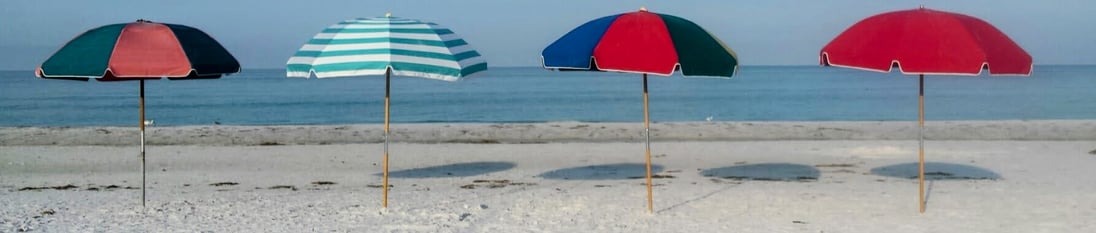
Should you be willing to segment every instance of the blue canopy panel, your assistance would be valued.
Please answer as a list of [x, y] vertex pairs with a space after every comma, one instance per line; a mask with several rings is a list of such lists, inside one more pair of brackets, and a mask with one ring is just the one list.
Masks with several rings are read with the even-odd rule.
[[607, 29], [615, 20], [621, 14], [604, 17], [590, 21], [572, 30], [551, 44], [542, 51], [542, 64], [544, 68], [573, 69], [579, 69], [590, 70], [595, 68], [590, 64], [594, 49], [600, 41]]

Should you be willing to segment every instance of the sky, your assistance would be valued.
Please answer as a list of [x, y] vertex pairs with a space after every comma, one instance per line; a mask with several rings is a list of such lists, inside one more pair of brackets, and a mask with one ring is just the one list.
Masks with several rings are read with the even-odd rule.
[[966, 14], [980, 18], [996, 26], [1032, 55], [1036, 64], [1096, 64], [1096, 0], [1021, 1], [1017, 0], [885, 0], [832, 0], [820, 1], [798, 0], [677, 0], [673, 1], [601, 0], [462, 0], [458, 1], [434, 0], [311, 0], [307, 1], [267, 0], [189, 0], [185, 1], [125, 0], [0, 0], [0, 70], [32, 70], [63, 44], [80, 33], [102, 25], [135, 21], [141, 19], [192, 26], [201, 29], [215, 38], [239, 60], [244, 68], [284, 68], [286, 60], [309, 39], [324, 28], [345, 19], [380, 16], [389, 11], [395, 16], [433, 22], [449, 28], [461, 36], [484, 56], [492, 67], [515, 66], [540, 66], [540, 51], [556, 39], [581, 24], [600, 17], [634, 11], [643, 6], [653, 12], [678, 16], [692, 21], [718, 37], [736, 52], [742, 65], [817, 65], [817, 52], [835, 36], [861, 19], [884, 12], [916, 8], [920, 5], [933, 9]]

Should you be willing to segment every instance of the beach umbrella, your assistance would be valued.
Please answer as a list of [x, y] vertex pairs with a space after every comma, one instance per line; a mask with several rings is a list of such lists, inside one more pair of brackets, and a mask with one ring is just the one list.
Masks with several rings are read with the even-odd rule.
[[140, 81], [140, 131], [142, 187], [141, 202], [145, 206], [145, 120], [144, 81], [165, 78], [173, 80], [198, 79], [212, 79], [240, 71], [240, 65], [230, 53], [209, 35], [195, 28], [178, 24], [158, 23], [145, 20], [137, 20], [136, 22], [105, 25], [85, 32], [72, 39], [47, 59], [36, 71], [36, 76], [40, 78], [87, 81], [91, 79], [102, 81]]
[[678, 69], [685, 76], [707, 76], [731, 78], [739, 67], [735, 53], [720, 40], [693, 22], [676, 16], [651, 12], [642, 7], [639, 11], [619, 14], [603, 17], [585, 23], [567, 33], [544, 49], [542, 53], [543, 67], [547, 69], [570, 70], [606, 71], [642, 74], [643, 80], [644, 122], [646, 141], [646, 151], [648, 210], [653, 212], [650, 147], [647, 74], [668, 76]]
[[925, 212], [924, 172], [924, 75], [980, 75], [984, 68], [991, 75], [1015, 75], [1026, 76], [1032, 74], [1032, 57], [998, 29], [981, 19], [957, 13], [922, 8], [889, 12], [868, 17], [851, 26], [822, 48], [820, 58], [821, 65], [851, 68], [889, 73], [894, 66], [904, 74], [917, 74], [919, 78], [919, 198], [919, 212]]
[[287, 62], [287, 77], [295, 77], [308, 78], [313, 75], [319, 78], [385, 75], [383, 181], [383, 207], [387, 208], [388, 184], [388, 162], [390, 79], [392, 75], [424, 78], [448, 81], [456, 81], [473, 74], [487, 69], [487, 64], [484, 58], [453, 31], [434, 23], [395, 17], [388, 13], [384, 17], [360, 18], [342, 21], [324, 29], [305, 44]]

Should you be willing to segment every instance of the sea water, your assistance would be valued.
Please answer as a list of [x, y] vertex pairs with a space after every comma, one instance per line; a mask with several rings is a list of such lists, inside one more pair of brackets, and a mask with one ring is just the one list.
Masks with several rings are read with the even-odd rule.
[[[918, 76], [815, 66], [744, 66], [732, 79], [649, 76], [650, 117], [655, 122], [686, 121], [911, 121], [917, 119]], [[391, 121], [397, 123], [450, 122], [639, 122], [643, 120], [642, 77], [638, 74], [599, 72], [564, 72], [544, 70], [538, 67], [491, 67], [487, 72], [456, 82], [394, 76], [391, 81]], [[357, 77], [318, 79], [286, 78], [283, 69], [245, 69], [241, 73], [214, 80], [146, 80], [146, 117], [159, 125], [211, 125], [351, 124], [383, 122], [384, 77]], [[1037, 66], [1030, 77], [1000, 76], [927, 76], [925, 82], [925, 115], [928, 120], [1003, 120], [1096, 119], [1096, 66]], [[138, 124], [138, 82], [88, 82], [38, 79], [29, 71], [0, 71], [0, 126], [124, 126]]]

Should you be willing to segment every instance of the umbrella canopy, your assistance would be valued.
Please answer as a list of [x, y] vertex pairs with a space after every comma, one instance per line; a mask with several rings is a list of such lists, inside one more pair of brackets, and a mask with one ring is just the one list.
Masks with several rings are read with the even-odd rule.
[[384, 17], [364, 18], [346, 20], [330, 26], [317, 34], [300, 49], [287, 63], [287, 77], [308, 77], [312, 74], [319, 78], [376, 75], [383, 75], [388, 71], [397, 76], [410, 76], [453, 81], [487, 69], [487, 64], [484, 58], [459, 36], [452, 31], [434, 23], [388, 16]]
[[925, 212], [924, 162], [924, 75], [979, 75], [983, 69], [988, 69], [991, 75], [1031, 75], [1033, 65], [1031, 56], [995, 27], [980, 19], [961, 14], [922, 8], [890, 12], [869, 17], [853, 25], [830, 42], [821, 50], [819, 60], [822, 66], [834, 66], [883, 72], [890, 72], [892, 67], [898, 67], [903, 74], [919, 74], [919, 211]]
[[1006, 35], [990, 24], [980, 19], [962, 14], [927, 9], [923, 8], [884, 13], [869, 17], [851, 26], [831, 41], [821, 50], [820, 61], [822, 65], [853, 68], [884, 72], [890, 72], [892, 67], [898, 67], [903, 74], [978, 75], [984, 69], [988, 69], [991, 75], [1030, 75], [1032, 71], [1032, 57]]
[[328, 27], [316, 35], [309, 41], [292, 57], [287, 62], [287, 77], [298, 77], [307, 78], [314, 74], [318, 78], [384, 75], [385, 81], [383, 177], [383, 193], [382, 206], [386, 208], [389, 188], [388, 149], [390, 94], [390, 75], [419, 77], [449, 81], [455, 81], [487, 69], [486, 60], [457, 34], [450, 30], [433, 23], [394, 17], [389, 13], [382, 17], [352, 19], [343, 21]]
[[652, 174], [650, 140], [647, 77], [648, 73], [669, 76], [676, 70], [681, 70], [684, 76], [698, 76], [733, 77], [738, 67], [738, 60], [734, 52], [716, 37], [691, 21], [675, 16], [650, 12], [642, 7], [639, 11], [619, 14], [599, 18], [579, 26], [558, 39], [543, 50], [542, 57], [543, 67], [547, 69], [572, 70], [607, 71], [634, 73], [641, 73], [643, 78], [644, 121], [646, 140], [646, 174], [648, 198], [648, 211], [653, 213]]
[[197, 29], [187, 26], [175, 24], [157, 23], [145, 20], [137, 20], [137, 22], [106, 25], [87, 31], [71, 40], [46, 60], [35, 72], [38, 77], [48, 79], [118, 81], [139, 80], [140, 86], [139, 117], [142, 183], [141, 204], [145, 206], [145, 141], [144, 80], [149, 79], [209, 79], [240, 71], [240, 64], [228, 51], [209, 35]]
[[195, 28], [178, 24], [156, 23], [144, 20], [139, 20], [135, 22], [106, 25], [85, 32], [70, 41], [46, 60], [35, 72], [38, 77], [50, 79], [64, 79], [87, 80], [92, 78], [107, 81], [168, 78], [176, 79], [199, 78], [216, 78], [228, 73], [236, 73], [240, 71], [240, 65], [230, 53], [209, 35]]
[[638, 11], [608, 16], [590, 21], [572, 30], [545, 48], [542, 53], [543, 68], [555, 69], [608, 71], [655, 74], [669, 76], [676, 70], [680, 69], [683, 75], [730, 77], [736, 72], [738, 65], [736, 54], [719, 39], [691, 21], [675, 16], [650, 12], [644, 9]]

